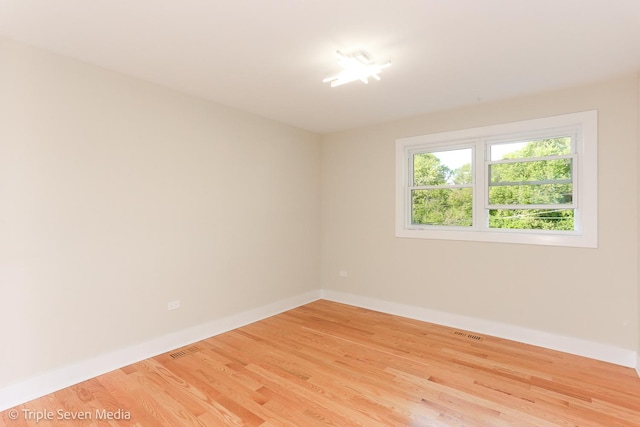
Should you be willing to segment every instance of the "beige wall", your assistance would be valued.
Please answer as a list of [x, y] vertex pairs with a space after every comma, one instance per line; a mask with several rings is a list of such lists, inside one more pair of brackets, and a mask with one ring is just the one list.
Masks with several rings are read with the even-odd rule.
[[[0, 39], [0, 338], [0, 387], [33, 375], [192, 326], [319, 288], [319, 136], [180, 94], [92, 66]], [[167, 301], [180, 299], [181, 310], [167, 312]]]
[[[638, 347], [638, 168], [637, 109], [638, 79], [635, 75], [613, 81], [501, 102], [479, 105], [323, 136], [322, 149], [322, 286], [327, 289], [484, 319], [612, 345], [635, 351]], [[599, 248], [592, 249], [394, 238], [394, 142], [396, 138], [510, 122], [593, 109], [599, 110]], [[339, 270], [348, 271], [349, 277], [338, 277]]]

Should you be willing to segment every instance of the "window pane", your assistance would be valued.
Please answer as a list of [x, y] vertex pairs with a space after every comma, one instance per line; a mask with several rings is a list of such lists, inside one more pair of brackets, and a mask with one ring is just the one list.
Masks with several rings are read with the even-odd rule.
[[539, 204], [571, 204], [573, 200], [572, 190], [573, 184], [545, 184], [541, 185], [524, 185], [502, 186], [489, 187], [489, 205], [516, 205]]
[[538, 209], [524, 210], [489, 210], [489, 228], [516, 229], [529, 229], [552, 230], [574, 230], [574, 209], [564, 209], [542, 210]]
[[572, 179], [572, 158], [565, 159], [545, 160], [495, 164], [489, 165], [490, 184], [506, 182], [541, 181], [568, 180]]
[[412, 190], [412, 224], [421, 225], [467, 226], [472, 226], [472, 188], [445, 188], [443, 189], [417, 190]]
[[518, 142], [499, 144], [492, 144], [490, 147], [490, 158], [492, 161], [508, 159], [528, 158], [537, 157], [544, 157], [554, 155], [563, 155], [571, 153], [571, 137], [565, 137], [546, 139]]
[[466, 148], [464, 149], [451, 150], [436, 152], [422, 153], [413, 155], [413, 186], [424, 186], [454, 184], [470, 184], [472, 181], [471, 164], [472, 158], [472, 148]]

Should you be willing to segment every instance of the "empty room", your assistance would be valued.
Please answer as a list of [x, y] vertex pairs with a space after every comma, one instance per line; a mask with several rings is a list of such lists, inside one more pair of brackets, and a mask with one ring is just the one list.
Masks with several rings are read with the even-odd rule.
[[633, 0], [382, 0], [374, 2], [359, 0], [187, 0], [0, 0], [0, 426], [640, 426], [640, 2]]

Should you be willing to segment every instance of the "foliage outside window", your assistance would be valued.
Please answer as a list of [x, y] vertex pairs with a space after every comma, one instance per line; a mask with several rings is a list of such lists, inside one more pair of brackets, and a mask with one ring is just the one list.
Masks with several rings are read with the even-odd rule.
[[397, 206], [396, 235], [400, 237], [416, 237], [593, 247], [597, 246], [597, 166], [596, 157], [597, 119], [596, 112], [592, 111], [529, 121], [401, 139], [396, 142], [397, 154]]
[[[454, 226], [472, 226], [472, 189], [473, 182], [471, 172], [472, 151], [471, 147], [457, 150], [430, 152], [422, 152], [413, 154], [413, 184], [411, 188], [411, 224], [424, 224]], [[458, 168], [452, 168], [444, 159], [449, 157], [459, 158], [465, 163]]]

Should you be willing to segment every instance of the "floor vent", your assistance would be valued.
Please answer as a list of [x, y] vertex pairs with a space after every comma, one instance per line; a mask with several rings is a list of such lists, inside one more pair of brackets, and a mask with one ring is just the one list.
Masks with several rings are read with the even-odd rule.
[[455, 331], [454, 334], [459, 336], [471, 339], [478, 341], [482, 341], [482, 336], [468, 333], [460, 331]]
[[177, 359], [188, 355], [201, 350], [198, 346], [189, 346], [191, 347], [184, 348], [175, 352], [169, 354], [169, 356], [173, 359]]

